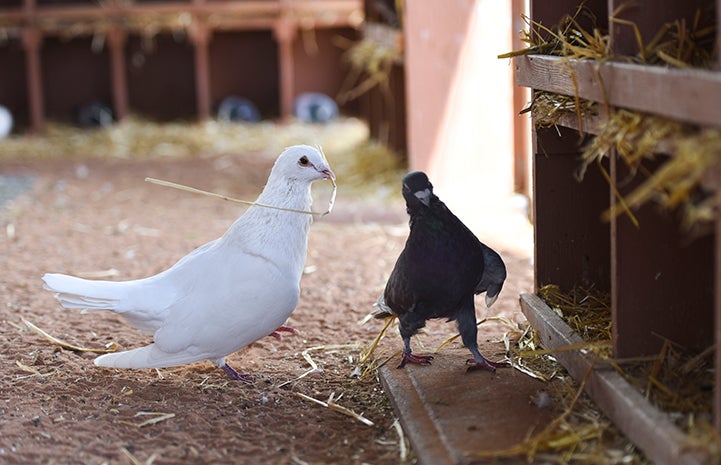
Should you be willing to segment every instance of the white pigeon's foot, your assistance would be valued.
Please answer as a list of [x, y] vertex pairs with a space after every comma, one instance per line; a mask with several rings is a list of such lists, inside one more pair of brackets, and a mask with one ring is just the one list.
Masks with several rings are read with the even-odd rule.
[[242, 381], [246, 383], [250, 383], [251, 382], [250, 378], [250, 374], [244, 373], [240, 373], [238, 372], [226, 363], [221, 366], [221, 367], [225, 372], [231, 379], [238, 380]]
[[296, 335], [300, 334], [299, 333], [296, 329], [291, 327], [285, 326], [281, 326], [276, 329], [276, 330], [269, 334], [269, 336], [271, 336], [275, 338], [280, 341], [282, 338], [281, 332], [287, 332]]

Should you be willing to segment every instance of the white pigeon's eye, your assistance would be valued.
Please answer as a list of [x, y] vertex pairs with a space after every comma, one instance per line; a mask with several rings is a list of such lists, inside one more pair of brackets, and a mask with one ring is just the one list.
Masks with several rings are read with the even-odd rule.
[[306, 156], [302, 156], [299, 160], [298, 163], [299, 165], [304, 167], [309, 166], [310, 163], [307, 157]]

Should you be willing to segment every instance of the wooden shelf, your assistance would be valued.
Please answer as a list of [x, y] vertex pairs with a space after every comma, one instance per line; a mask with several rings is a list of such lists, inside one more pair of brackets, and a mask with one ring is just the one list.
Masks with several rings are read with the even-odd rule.
[[[699, 352], [716, 344], [716, 385], [714, 396], [716, 429], [721, 433], [721, 343], [721, 277], [721, 217], [711, 234], [693, 238], [681, 230], [677, 216], [650, 204], [634, 212], [641, 224], [638, 228], [625, 216], [614, 217], [608, 223], [600, 218], [603, 211], [616, 206], [617, 200], [601, 170], [590, 167], [581, 183], [574, 176], [580, 165], [579, 156], [585, 142], [603, 129], [604, 115], [581, 118], [571, 114], [560, 119], [556, 127], [535, 129], [533, 135], [535, 250], [535, 286], [555, 284], [568, 291], [577, 286], [593, 286], [611, 295], [613, 351], [616, 358], [657, 354], [664, 338]], [[552, 56], [530, 55], [514, 58], [516, 84], [536, 90], [575, 96], [600, 103], [598, 110], [624, 108], [710, 128], [721, 128], [721, 72], [716, 70], [678, 69], [610, 61], [572, 60]], [[656, 419], [664, 416], [637, 403], [619, 404], [610, 386], [589, 388], [600, 407], [657, 463], [688, 463], [678, 461], [678, 441], [667, 444], [663, 434], [655, 438]], [[721, 18], [721, 0], [692, 0], [685, 2], [639, 0], [624, 10], [646, 44], [666, 22], [682, 18], [690, 22], [699, 8], [707, 18]], [[602, 27], [608, 26], [612, 49], [617, 53], [635, 55], [638, 44], [633, 30], [607, 19], [624, 2], [620, 0], [587, 0], [591, 15], [584, 15], [584, 21], [595, 15]], [[581, 0], [560, 0], [556, 2], [531, 1], [531, 20], [549, 26], [558, 23], [562, 16], [575, 12]], [[623, 196], [639, 185], [639, 177], [632, 178], [612, 150], [602, 167]], [[657, 158], [644, 165], [652, 171], [674, 152], [673, 144], [661, 144]], [[709, 171], [702, 186], [718, 191], [721, 166]], [[539, 332], [550, 331], [542, 317], [526, 315]], [[586, 374], [576, 360], [568, 370], [579, 382]], [[716, 44], [721, 43], [721, 34], [717, 31]], [[593, 377], [606, 377], [594, 370]]]
[[[122, 119], [142, 101], [143, 109], [162, 107], [164, 103], [182, 107], [171, 115], [161, 115], [163, 109], [147, 116], [173, 119], [194, 116], [202, 120], [209, 118], [218, 97], [216, 87], [229, 88], [227, 81], [222, 75], [211, 76], [211, 58], [219, 55], [212, 39], [216, 32], [260, 31], [268, 33], [267, 37], [245, 36], [258, 45], [247, 49], [244, 55], [230, 54], [219, 58], [223, 64], [234, 61], [258, 64], [258, 60], [273, 65], [275, 79], [266, 79], [255, 87], [235, 90], [241, 95], [254, 92], [264, 100], [273, 93], [278, 101], [261, 110], [264, 114], [286, 118], [292, 115], [292, 101], [298, 93], [308, 91], [326, 92], [332, 95], [341, 87], [343, 79], [338, 68], [342, 51], [330, 46], [332, 37], [321, 32], [327, 30], [346, 35], [364, 22], [364, 0], [235, 0], [143, 1], [128, 3], [121, 0], [110, 0], [101, 5], [82, 1], [58, 1], [25, 0], [0, 6], [0, 24], [15, 46], [19, 44], [25, 57], [25, 70], [12, 69], [12, 80], [24, 79], [27, 83], [26, 89], [0, 89], [0, 97], [19, 118], [18, 124], [41, 132], [47, 115], [65, 114], [67, 119], [74, 86], [56, 83], [44, 68], [47, 64], [44, 44], [58, 36], [68, 42], [67, 49], [73, 53], [79, 40], [101, 37], [107, 39], [102, 46], [102, 65], [92, 65], [95, 70], [105, 68], [104, 75], [86, 76], [93, 82], [111, 82], [95, 94], [112, 105], [117, 119]], [[134, 86], [138, 73], [137, 59], [154, 62], [149, 68], [174, 72], [180, 87], [176, 96], [167, 95], [156, 102], [158, 94], [169, 94], [163, 86], [156, 92]], [[165, 43], [158, 53], [150, 54], [131, 49], [137, 41], [149, 33], [162, 39], [181, 31], [186, 42], [177, 44]], [[323, 42], [314, 56], [310, 56], [297, 44], [300, 32], [307, 29], [317, 30], [316, 39]], [[0, 46], [0, 68], [6, 63], [15, 63], [14, 51]], [[88, 45], [86, 56], [74, 64], [84, 69], [82, 62], [96, 62]], [[315, 75], [319, 66], [327, 71], [321, 80], [307, 75]], [[89, 102], [76, 100], [75, 106]], [[267, 85], [275, 85], [276, 89], [267, 89]], [[254, 49], [263, 50], [261, 57]], [[63, 103], [53, 108], [55, 101]]]
[[600, 63], [589, 60], [568, 60], [560, 57], [536, 55], [518, 57], [514, 59], [516, 84], [534, 89], [574, 96], [611, 105], [659, 115], [686, 122], [707, 126], [721, 127], [721, 73], [712, 71], [691, 69], [675, 69], [656, 66], [646, 66], [612, 62]]
[[[580, 351], [563, 351], [554, 355], [575, 379], [585, 380], [587, 392], [617, 426], [656, 464], [681, 465], [712, 464], [714, 459], [709, 455], [704, 455], [704, 451], [688, 447], [685, 434], [672, 423], [667, 416], [661, 413], [636, 389], [611, 367], [598, 360], [591, 354], [585, 354]], [[520, 298], [521, 308], [527, 319], [538, 332], [541, 343], [551, 350], [567, 346], [583, 344], [583, 339], [564, 323], [562, 319], [535, 294], [521, 294]]]

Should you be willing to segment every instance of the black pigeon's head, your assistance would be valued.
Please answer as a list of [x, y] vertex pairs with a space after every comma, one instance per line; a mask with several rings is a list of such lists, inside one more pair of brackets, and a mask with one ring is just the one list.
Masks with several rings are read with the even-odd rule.
[[409, 173], [403, 178], [402, 189], [402, 193], [408, 208], [412, 208], [422, 205], [429, 206], [431, 200], [434, 196], [433, 191], [433, 187], [426, 174], [421, 171], [414, 171]]

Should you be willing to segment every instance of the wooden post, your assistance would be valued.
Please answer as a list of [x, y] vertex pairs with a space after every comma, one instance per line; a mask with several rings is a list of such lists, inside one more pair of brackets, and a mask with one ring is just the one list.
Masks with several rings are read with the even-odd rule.
[[[714, 234], [715, 242], [714, 288], [714, 316], [715, 322], [714, 340], [716, 344], [715, 355], [715, 377], [713, 406], [716, 431], [721, 435], [721, 347], [718, 345], [721, 340], [721, 213], [717, 209]], [[717, 189], [716, 196], [717, 208], [721, 203], [721, 189]], [[714, 170], [718, 176], [719, 169]]]
[[34, 28], [28, 27], [23, 29], [22, 36], [22, 43], [25, 50], [28, 92], [28, 96], [30, 108], [30, 120], [31, 132], [41, 132], [44, 127], [44, 101], [42, 83], [42, 75], [40, 53], [43, 37], [41, 32]]
[[195, 59], [195, 63], [196, 109], [199, 120], [204, 121], [210, 119], [211, 111], [209, 56], [209, 44], [211, 32], [207, 24], [195, 20], [190, 29], [190, 36], [194, 45]]
[[278, 44], [278, 55], [280, 76], [279, 77], [280, 110], [282, 119], [288, 119], [292, 116], [293, 110], [293, 100], [295, 96], [294, 67], [293, 43], [297, 32], [297, 23], [283, 15], [281, 17], [275, 22], [273, 30], [274, 36]]
[[[529, 176], [529, 153], [530, 117], [526, 114], [520, 115], [519, 113], [528, 102], [530, 95], [529, 89], [519, 86], [513, 85], [512, 95], [513, 99], [513, 126], [514, 170], [514, 191], [526, 195], [530, 195]], [[519, 32], [524, 26], [522, 16], [525, 8], [523, 0], [512, 0], [512, 13], [511, 28], [513, 51], [523, 48], [524, 44], [520, 38]]]
[[127, 41], [127, 31], [114, 26], [108, 32], [107, 37], [111, 61], [111, 71], [112, 93], [114, 111], [116, 119], [120, 121], [126, 117], [129, 109], [124, 47]]

